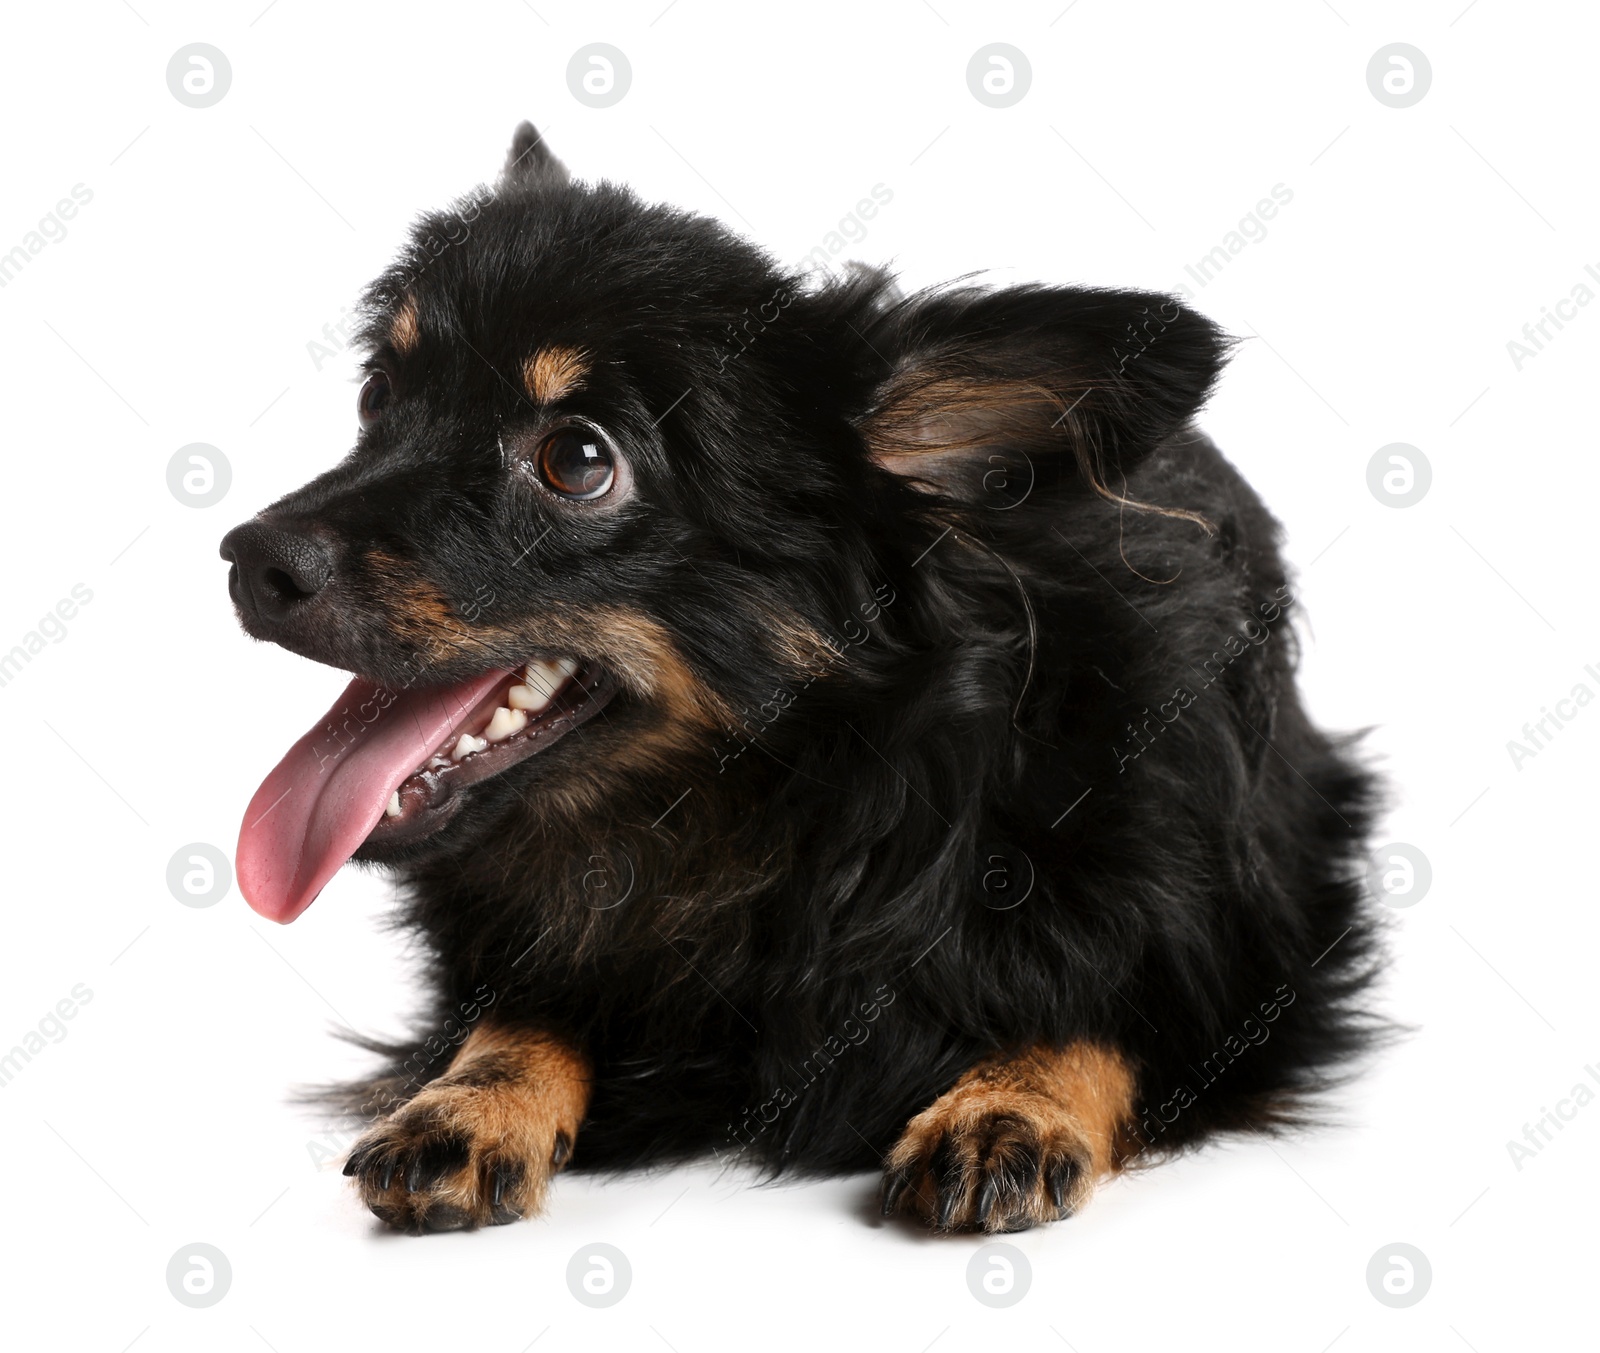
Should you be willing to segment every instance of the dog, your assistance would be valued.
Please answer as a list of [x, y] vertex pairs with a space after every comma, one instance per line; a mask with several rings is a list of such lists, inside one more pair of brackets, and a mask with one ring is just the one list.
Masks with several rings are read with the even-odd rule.
[[339, 1100], [368, 1124], [343, 1167], [376, 1217], [412, 1234], [508, 1222], [540, 1210], [552, 1176], [569, 1165], [608, 1171], [707, 1156], [773, 1173], [881, 1172], [880, 1208], [940, 1231], [1008, 1232], [1073, 1214], [1103, 1179], [1226, 1133], [1304, 1124], [1382, 1031], [1367, 999], [1384, 951], [1363, 864], [1377, 786], [1352, 744], [1313, 727], [1295, 690], [1294, 596], [1273, 516], [1195, 423], [1231, 345], [1214, 323], [1160, 293], [964, 283], [905, 296], [882, 269], [796, 273], [712, 220], [573, 178], [529, 124], [521, 125], [497, 183], [428, 218], [363, 300], [359, 436], [344, 461], [225, 536], [230, 593], [246, 633], [354, 674], [345, 694], [270, 774], [244, 815], [236, 877], [256, 912], [290, 922], [349, 859], [394, 871], [402, 920], [425, 944], [431, 999], [413, 1038], [381, 1044], [382, 1068]]

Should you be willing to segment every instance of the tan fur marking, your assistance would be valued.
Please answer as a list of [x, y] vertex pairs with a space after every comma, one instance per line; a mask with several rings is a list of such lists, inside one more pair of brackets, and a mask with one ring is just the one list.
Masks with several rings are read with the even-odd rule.
[[585, 736], [604, 739], [604, 754], [597, 751], [546, 791], [553, 809], [576, 822], [605, 804], [615, 792], [617, 774], [682, 773], [686, 765], [710, 764], [718, 735], [732, 723], [733, 714], [721, 697], [694, 674], [668, 632], [653, 619], [624, 607], [599, 607], [585, 613], [547, 619], [538, 626], [539, 645], [552, 650], [591, 654], [620, 680], [625, 695], [654, 709], [652, 721], [634, 726], [625, 737], [609, 737], [602, 717], [584, 726]]
[[420, 337], [420, 329], [416, 304], [413, 298], [407, 297], [402, 301], [395, 314], [391, 326], [391, 341], [396, 350], [403, 354], [408, 353], [415, 347]]
[[595, 618], [606, 651], [624, 657], [620, 665], [625, 679], [635, 686], [637, 693], [654, 696], [685, 723], [710, 726], [727, 714], [719, 697], [696, 678], [664, 628], [647, 616], [621, 608], [602, 608]]
[[[1134, 1118], [1135, 1077], [1127, 1061], [1114, 1051], [1090, 1042], [1078, 1042], [1059, 1050], [1038, 1046], [1018, 1056], [993, 1058], [974, 1067], [957, 1084], [912, 1119], [886, 1161], [886, 1179], [902, 1173], [909, 1184], [898, 1203], [938, 1229], [1008, 1230], [1053, 1219], [1079, 1209], [1092, 1193], [1096, 1180], [1120, 1170], [1127, 1133]], [[999, 1181], [992, 1210], [979, 1216], [984, 1180], [992, 1174]], [[1014, 1185], [1020, 1161], [1036, 1161], [1036, 1176], [1024, 1187]], [[1064, 1204], [1059, 1208], [1052, 1192], [1054, 1171]]]
[[475, 639], [461, 620], [447, 597], [405, 561], [375, 548], [366, 552], [365, 559], [370, 576], [376, 585], [373, 599], [394, 633], [407, 644], [421, 648], [429, 660], [438, 661], [456, 651], [474, 646]]
[[[634, 697], [666, 705], [675, 718], [702, 731], [726, 727], [733, 717], [722, 698], [694, 676], [667, 630], [647, 615], [624, 607], [601, 606], [579, 613], [552, 614], [515, 628], [466, 622], [445, 594], [407, 562], [383, 550], [371, 549], [364, 555], [374, 603], [394, 635], [433, 664], [461, 654], [483, 654], [487, 663], [493, 653], [567, 652], [600, 660]], [[794, 674], [797, 686], [805, 678], [823, 675], [837, 659], [835, 648], [796, 614], [774, 617], [769, 634], [775, 657]]]
[[[592, 1068], [580, 1051], [550, 1034], [479, 1026], [465, 1040], [443, 1076], [427, 1085], [397, 1112], [366, 1135], [351, 1154], [363, 1200], [381, 1219], [408, 1230], [456, 1229], [525, 1217], [542, 1208], [549, 1180], [569, 1160], [590, 1097]], [[414, 1162], [465, 1150], [465, 1162], [442, 1174], [419, 1179], [413, 1189], [407, 1175]], [[497, 1175], [502, 1175], [500, 1198], [494, 1196]]]
[[[1070, 407], [1070, 401], [1042, 385], [1030, 381], [990, 379], [916, 371], [901, 373], [889, 382], [863, 431], [874, 460], [899, 473], [913, 472], [915, 467], [898, 461], [901, 456], [942, 457], [955, 452], [971, 450], [1009, 434], [1042, 434]], [[1086, 392], [1071, 391], [1072, 400]]]
[[972, 498], [983, 494], [996, 467], [980, 453], [984, 447], [1033, 439], [1045, 446], [1053, 433], [1076, 464], [1081, 477], [1096, 495], [1122, 508], [1196, 522], [1211, 534], [1215, 528], [1203, 515], [1184, 509], [1163, 507], [1129, 498], [1107, 486], [1101, 452], [1084, 419], [1070, 417], [1073, 411], [1099, 400], [1114, 402], [1123, 393], [1112, 386], [1064, 385], [1057, 389], [1033, 380], [993, 378], [985, 374], [945, 370], [937, 364], [901, 371], [891, 378], [861, 429], [871, 458], [881, 467], [907, 478], [915, 487]]
[[581, 349], [559, 346], [551, 346], [539, 350], [524, 364], [523, 373], [525, 387], [532, 398], [540, 403], [552, 403], [581, 387], [588, 370], [588, 356]]
[[[695, 676], [666, 628], [644, 614], [624, 607], [602, 606], [578, 612], [554, 613], [512, 628], [466, 621], [443, 593], [405, 561], [383, 551], [369, 550], [365, 557], [371, 603], [395, 638], [417, 654], [416, 679], [427, 681], [431, 668], [464, 655], [490, 668], [521, 655], [568, 653], [600, 662], [634, 701], [652, 706], [658, 716], [648, 725], [635, 727], [626, 738], [607, 737], [602, 718], [584, 727], [586, 746], [601, 738], [605, 755], [588, 758], [560, 782], [545, 790], [553, 808], [573, 818], [583, 818], [615, 791], [615, 772], [681, 771], [686, 758], [700, 757], [709, 767], [719, 738], [733, 723], [733, 713], [718, 693]], [[785, 651], [801, 642], [798, 623], [786, 636]], [[810, 661], [826, 652], [819, 639]]]
[[[416, 654], [416, 679], [426, 681], [430, 670], [452, 659], [468, 657], [486, 668], [530, 655], [567, 653], [599, 662], [633, 702], [651, 707], [645, 720], [636, 720], [625, 737], [610, 735], [603, 716], [584, 726], [580, 737], [594, 752], [542, 791], [552, 815], [580, 821], [615, 794], [618, 774], [682, 774], [686, 766], [714, 767], [716, 751], [735, 725], [735, 714], [723, 698], [693, 671], [668, 630], [652, 618], [628, 607], [604, 606], [548, 614], [515, 626], [497, 626], [463, 617], [444, 594], [407, 562], [381, 550], [369, 550], [365, 557], [370, 602], [395, 638]], [[837, 651], [798, 617], [774, 622], [768, 636], [775, 655], [792, 673], [785, 687], [792, 692], [802, 690], [840, 661]]]
[[567, 652], [599, 659], [634, 697], [663, 705], [674, 721], [706, 731], [724, 726], [732, 716], [719, 696], [694, 676], [666, 629], [649, 617], [628, 608], [601, 606], [580, 613], [554, 614], [517, 629], [466, 623], [446, 596], [407, 563], [383, 551], [369, 550], [364, 558], [375, 585], [373, 599], [394, 635], [435, 663], [460, 654], [501, 653]]

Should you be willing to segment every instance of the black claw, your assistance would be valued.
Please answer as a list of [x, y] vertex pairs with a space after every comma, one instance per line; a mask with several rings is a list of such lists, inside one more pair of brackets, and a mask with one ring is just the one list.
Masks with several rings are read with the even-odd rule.
[[884, 1183], [881, 1210], [883, 1216], [892, 1216], [901, 1197], [910, 1183], [911, 1176], [909, 1170], [898, 1170], [886, 1177]]
[[1067, 1210], [1066, 1196], [1077, 1172], [1075, 1162], [1069, 1158], [1052, 1165], [1047, 1176], [1049, 1192], [1053, 1203], [1059, 1213], [1064, 1215]]
[[404, 1182], [406, 1190], [414, 1193], [419, 1191], [423, 1186], [425, 1178], [425, 1165], [422, 1153], [416, 1153], [405, 1175]]
[[490, 1198], [491, 1206], [498, 1208], [510, 1192], [520, 1184], [524, 1176], [523, 1166], [515, 1163], [500, 1163], [492, 1167], [490, 1185]]
[[396, 1155], [391, 1154], [384, 1163], [379, 1183], [380, 1190], [386, 1191], [390, 1188], [397, 1169], [398, 1163]]
[[1000, 1191], [999, 1178], [991, 1172], [985, 1178], [978, 1193], [975, 1205], [975, 1220], [981, 1225], [987, 1225], [990, 1215], [995, 1209], [998, 1203]]
[[946, 1135], [934, 1152], [929, 1166], [938, 1200], [937, 1225], [942, 1229], [949, 1229], [966, 1190], [964, 1186], [965, 1165], [956, 1139]]
[[555, 1136], [554, 1146], [551, 1157], [551, 1166], [559, 1169], [571, 1155], [572, 1147], [572, 1140], [565, 1131], [558, 1131]]
[[375, 1140], [356, 1144], [342, 1169], [345, 1176], [353, 1176], [363, 1170], [379, 1148], [380, 1143]]

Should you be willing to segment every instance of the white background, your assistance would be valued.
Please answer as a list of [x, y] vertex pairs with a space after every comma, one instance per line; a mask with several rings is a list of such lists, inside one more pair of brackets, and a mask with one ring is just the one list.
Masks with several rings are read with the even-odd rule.
[[[79, 182], [93, 200], [0, 291], [6, 493], [0, 652], [81, 582], [94, 599], [0, 694], [8, 881], [0, 982], [0, 1052], [83, 982], [94, 996], [0, 1094], [7, 1182], [5, 1342], [65, 1349], [628, 1348], [1025, 1349], [1529, 1349], [1590, 1341], [1600, 1103], [1586, 1108], [1519, 1170], [1505, 1145], [1600, 1065], [1590, 831], [1600, 707], [1589, 706], [1519, 770], [1506, 743], [1600, 664], [1593, 600], [1595, 305], [1516, 370], [1506, 344], [1600, 264], [1591, 89], [1600, 25], [1577, 4], [1276, 0], [1255, 4], [859, 4], [323, 4], [95, 2], [8, 8], [0, 68], [6, 147], [0, 252], [11, 249]], [[1032, 1289], [1009, 1310], [979, 1305], [964, 1276], [978, 1240], [927, 1238], [872, 1218], [873, 1178], [763, 1189], [698, 1168], [604, 1182], [562, 1177], [547, 1216], [519, 1226], [418, 1240], [382, 1234], [325, 1157], [345, 1141], [285, 1102], [290, 1087], [359, 1065], [329, 1027], [398, 1032], [414, 999], [404, 942], [383, 930], [389, 885], [346, 871], [292, 928], [272, 928], [232, 893], [208, 910], [180, 906], [166, 886], [167, 861], [188, 842], [231, 847], [249, 793], [344, 679], [237, 633], [215, 545], [226, 529], [342, 455], [355, 431], [351, 355], [315, 367], [307, 349], [392, 254], [410, 218], [495, 174], [520, 118], [536, 121], [574, 171], [718, 216], [796, 261], [880, 182], [894, 194], [852, 253], [896, 265], [913, 286], [985, 268], [997, 279], [1172, 287], [1280, 182], [1294, 200], [1195, 300], [1244, 342], [1203, 422], [1284, 519], [1309, 621], [1304, 683], [1315, 715], [1332, 727], [1368, 726], [1395, 791], [1383, 838], [1414, 844], [1432, 861], [1432, 890], [1394, 919], [1387, 1009], [1418, 1028], [1334, 1105], [1343, 1125], [1282, 1143], [1231, 1143], [1106, 1188], [1081, 1218], [1013, 1238], [1032, 1263]], [[232, 1289], [209, 1310], [180, 1306], [163, 1276], [173, 1251], [202, 1240], [229, 1256]], [[633, 1287], [607, 1311], [579, 1305], [564, 1279], [570, 1256], [600, 1240], [628, 1254]], [[167, 461], [190, 441], [221, 447], [234, 477], [221, 504], [197, 510], [168, 493]], [[586, 108], [567, 89], [568, 58], [597, 40], [627, 53], [633, 86], [613, 108]], [[1016, 45], [1033, 66], [1027, 97], [997, 111], [968, 92], [967, 60], [991, 41]], [[1368, 1292], [1368, 1259], [1392, 1241], [1419, 1246], [1433, 1266], [1426, 1298], [1396, 1311]], [[194, 110], [168, 92], [167, 60], [192, 41], [219, 46], [233, 66], [226, 98]], [[1434, 77], [1421, 102], [1397, 111], [1368, 92], [1367, 60], [1393, 41], [1425, 51]], [[1422, 449], [1434, 483], [1416, 507], [1386, 507], [1367, 489], [1368, 460], [1397, 440]]]

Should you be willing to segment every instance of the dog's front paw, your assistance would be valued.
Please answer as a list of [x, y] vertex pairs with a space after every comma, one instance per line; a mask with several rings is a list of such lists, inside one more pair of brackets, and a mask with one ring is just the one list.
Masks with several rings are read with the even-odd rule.
[[491, 1053], [472, 1049], [470, 1040], [446, 1076], [436, 1081], [358, 1141], [345, 1166], [370, 1210], [384, 1222], [413, 1234], [471, 1228], [512, 1222], [541, 1209], [549, 1179], [570, 1160], [587, 1099], [587, 1081], [558, 1068], [553, 1075], [549, 1056], [519, 1056], [501, 1047]]
[[1128, 1118], [1132, 1080], [1120, 1058], [1086, 1044], [1055, 1052], [1043, 1050], [976, 1068], [909, 1123], [885, 1161], [881, 1205], [885, 1215], [906, 1211], [937, 1230], [1016, 1231], [1069, 1215], [1087, 1202], [1098, 1176], [1118, 1168], [1113, 1146], [1119, 1124]]
[[1067, 1215], [1081, 1203], [1093, 1186], [1088, 1146], [1075, 1132], [1055, 1130], [1027, 1111], [1001, 1110], [969, 1114], [951, 1113], [938, 1103], [913, 1120], [886, 1160], [883, 1184], [883, 1210], [886, 1216], [904, 1209], [938, 1230], [1016, 1231]]

